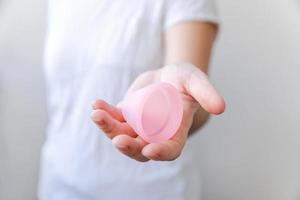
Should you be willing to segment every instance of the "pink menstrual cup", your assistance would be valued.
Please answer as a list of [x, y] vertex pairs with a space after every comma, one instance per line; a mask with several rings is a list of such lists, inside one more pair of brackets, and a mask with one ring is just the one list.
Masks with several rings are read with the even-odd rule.
[[176, 88], [170, 84], [165, 82], [160, 82], [148, 86], [136, 91], [128, 96], [121, 102], [120, 107], [123, 115], [127, 123], [134, 129], [136, 133], [146, 141], [150, 143], [160, 142], [165, 141], [169, 139], [175, 134], [179, 127], [182, 119], [183, 113], [183, 109], [182, 100], [180, 95]]

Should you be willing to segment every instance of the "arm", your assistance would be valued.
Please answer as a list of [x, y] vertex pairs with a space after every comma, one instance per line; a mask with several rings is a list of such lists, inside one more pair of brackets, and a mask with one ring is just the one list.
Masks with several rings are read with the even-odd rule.
[[128, 93], [159, 81], [166, 81], [171, 83], [177, 88], [181, 95], [183, 104], [183, 118], [179, 128], [175, 134], [170, 140], [159, 143], [151, 143], [149, 144], [136, 134], [124, 119], [121, 112], [118, 108], [100, 100], [96, 101], [93, 105], [93, 111], [91, 117], [98, 127], [110, 138], [117, 149], [122, 153], [133, 159], [140, 161], [156, 160], [163, 161], [168, 161], [176, 159], [180, 154], [185, 145], [190, 130], [199, 128], [207, 119], [208, 113], [219, 114], [223, 112], [225, 108], [224, 100], [218, 93], [209, 81], [206, 74], [211, 49], [216, 32], [214, 25], [203, 23], [195, 22], [193, 23], [186, 23], [175, 26], [165, 33], [166, 65], [160, 69], [146, 72], [137, 77], [129, 89]]
[[[177, 25], [167, 30], [164, 36], [165, 38], [165, 64], [179, 64], [183, 62], [187, 62], [194, 65], [207, 74], [209, 63], [210, 57], [214, 41], [216, 37], [218, 28], [216, 24], [201, 22], [191, 22]], [[209, 117], [209, 113], [204, 110], [203, 108], [199, 107], [194, 115], [193, 123], [190, 129], [190, 134], [191, 134], [205, 124]]]

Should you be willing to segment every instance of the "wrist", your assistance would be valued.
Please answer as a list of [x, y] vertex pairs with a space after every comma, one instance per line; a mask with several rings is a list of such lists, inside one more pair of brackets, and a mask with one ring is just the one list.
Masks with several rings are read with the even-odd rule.
[[199, 107], [194, 114], [193, 119], [192, 125], [191, 126], [189, 130], [189, 136], [193, 134], [200, 129], [206, 124], [210, 117], [209, 113], [205, 111], [202, 107]]

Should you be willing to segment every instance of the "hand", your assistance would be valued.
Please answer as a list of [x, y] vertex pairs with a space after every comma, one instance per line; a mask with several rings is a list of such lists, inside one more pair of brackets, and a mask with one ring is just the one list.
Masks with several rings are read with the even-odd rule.
[[129, 89], [127, 94], [156, 82], [165, 81], [174, 85], [179, 91], [182, 97], [183, 103], [183, 119], [179, 128], [175, 135], [170, 140], [159, 143], [151, 143], [149, 144], [140, 137], [136, 133], [126, 122], [123, 117], [121, 112], [117, 107], [110, 105], [102, 100], [97, 100], [93, 105], [93, 109], [91, 117], [98, 127], [110, 138], [111, 138], [114, 145], [118, 150], [129, 157], [139, 161], [157, 160], [164, 161], [170, 161], [176, 159], [181, 153], [187, 139], [189, 130], [193, 122], [194, 113], [201, 107], [209, 113], [214, 114], [219, 114], [223, 112], [225, 108], [225, 104], [223, 99], [217, 92], [208, 80], [206, 74], [194, 66], [189, 64], [182, 64], [180, 65], [170, 65], [157, 70], [146, 72], [137, 77]]

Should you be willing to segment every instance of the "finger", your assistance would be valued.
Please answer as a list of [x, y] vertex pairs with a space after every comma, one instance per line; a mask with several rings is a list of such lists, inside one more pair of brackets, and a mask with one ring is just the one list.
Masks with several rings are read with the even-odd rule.
[[184, 146], [187, 138], [189, 128], [184, 125], [181, 125], [179, 129], [175, 135], [169, 140], [159, 143], [151, 143], [147, 145], [143, 148], [142, 153], [144, 156], [152, 160], [161, 161], [170, 161], [174, 160], [179, 157]]
[[126, 134], [131, 136], [135, 138], [136, 134], [132, 128], [126, 123], [124, 122], [120, 122], [117, 120], [111, 117], [106, 111], [102, 110], [98, 109], [100, 110], [96, 110], [92, 111], [91, 117], [92, 119], [96, 124], [108, 137], [112, 139], [113, 138], [117, 135], [122, 134]]
[[189, 78], [185, 83], [185, 87], [189, 94], [208, 112], [212, 114], [221, 114], [225, 109], [225, 104], [224, 100], [219, 94], [209, 81], [205, 73], [197, 69], [196, 69], [191, 72], [191, 74]]
[[143, 155], [149, 159], [157, 161], [170, 161], [174, 160], [179, 157], [183, 148], [183, 146], [176, 140], [170, 140], [160, 143], [152, 143], [145, 146], [142, 151], [142, 155]]
[[176, 133], [171, 139], [160, 143], [153, 143], [146, 145], [142, 151], [142, 154], [146, 157], [152, 160], [161, 161], [170, 161], [174, 160], [179, 157], [181, 153], [187, 139], [189, 129], [191, 125], [192, 119], [191, 114], [184, 112], [183, 117], [181, 124]]
[[141, 151], [142, 149], [146, 144], [147, 143], [140, 138], [138, 136], [137, 138], [133, 138], [127, 135], [117, 135], [112, 141], [115, 147], [124, 154], [129, 157], [142, 162], [148, 161], [149, 159], [141, 154]]
[[108, 113], [115, 119], [121, 122], [124, 122], [125, 121], [121, 111], [120, 109], [116, 107], [109, 104], [103, 100], [96, 100], [92, 105], [92, 106], [94, 110], [99, 109], [105, 110]]

